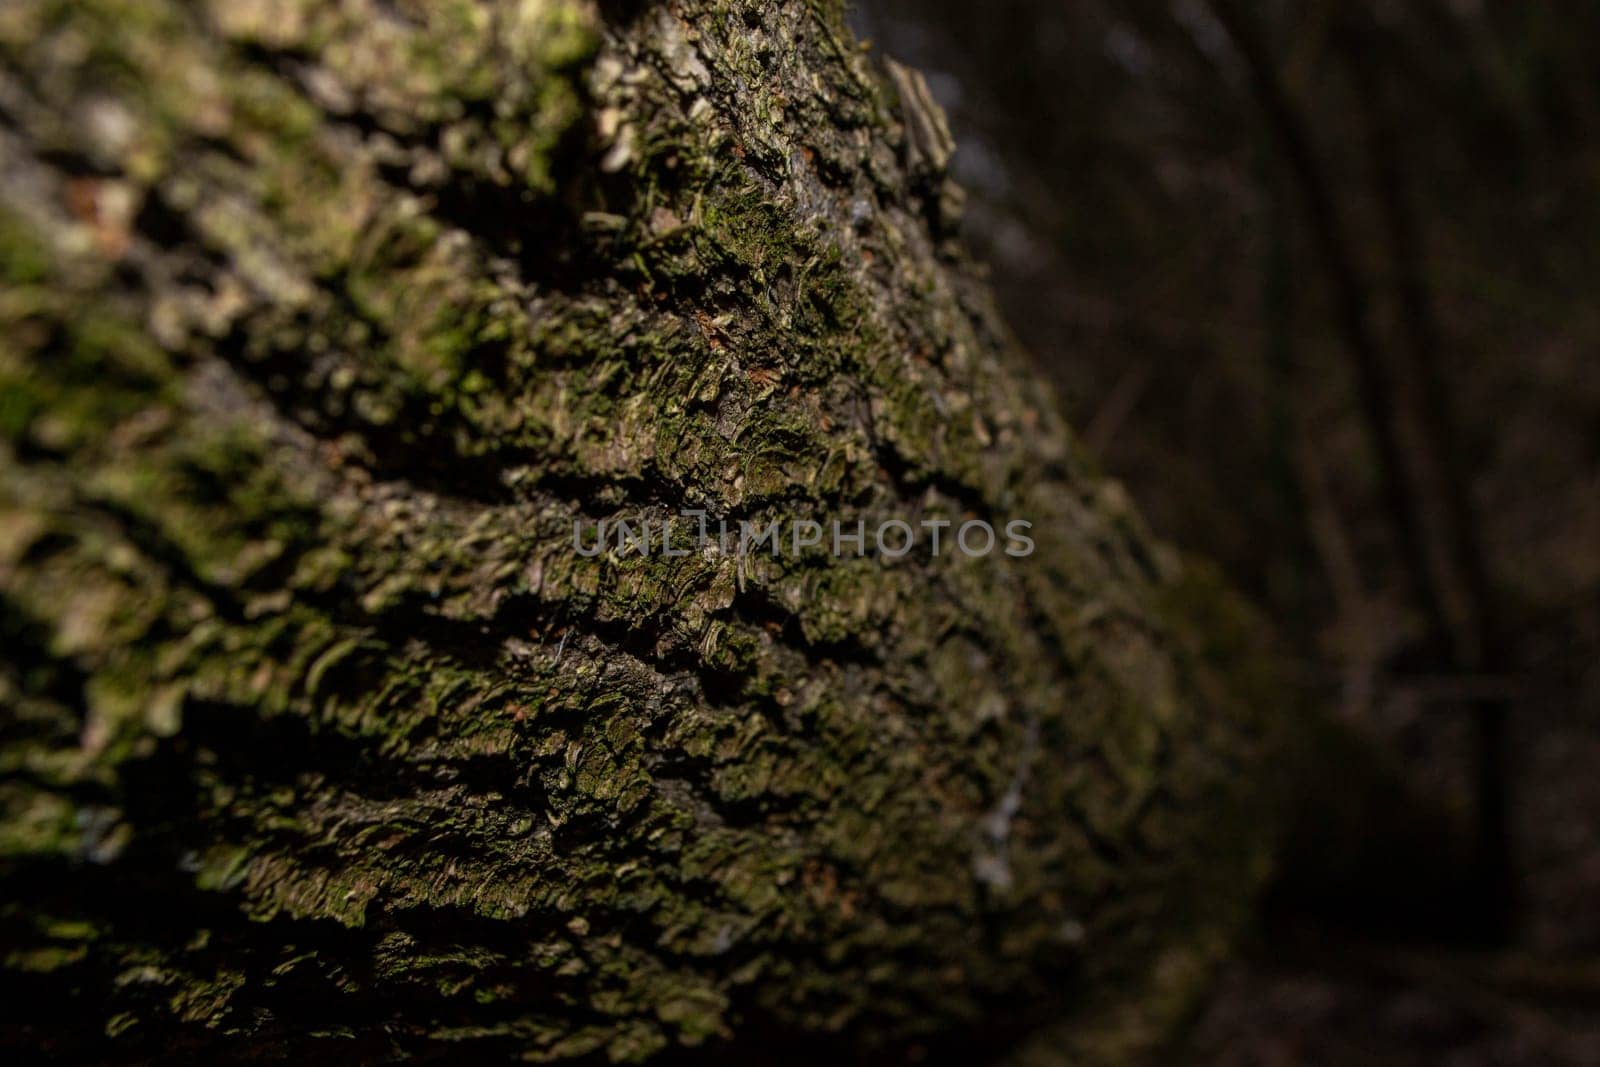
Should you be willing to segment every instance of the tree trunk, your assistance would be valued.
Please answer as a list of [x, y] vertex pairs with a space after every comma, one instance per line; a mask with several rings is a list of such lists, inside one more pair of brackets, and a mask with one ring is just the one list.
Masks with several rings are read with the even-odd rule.
[[[14, 0], [0, 8], [0, 613], [3, 642], [3, 1045], [75, 1059], [383, 1060], [426, 1055], [635, 1061], [699, 1044], [778, 1058], [976, 1054], [1119, 1062], [1161, 1040], [1201, 988], [1264, 873], [1276, 804], [1267, 769], [1283, 710], [1253, 622], [1207, 575], [1151, 541], [1119, 488], [1096, 474], [1012, 343], [952, 232], [960, 206], [942, 120], [916, 74], [871, 60], [823, 0], [587, 4], [578, 0]], [[679, 516], [673, 551], [590, 550], [600, 522], [662, 523], [689, 509], [706, 512], [708, 544]], [[955, 550], [959, 527], [984, 521], [1002, 546], [983, 556]], [[776, 523], [785, 543], [721, 546], [716, 532]], [[899, 518], [918, 536], [906, 556], [880, 551], [873, 532]], [[1006, 554], [1010, 521], [1031, 522], [1032, 554]], [[793, 551], [796, 520], [822, 524], [822, 545]]]

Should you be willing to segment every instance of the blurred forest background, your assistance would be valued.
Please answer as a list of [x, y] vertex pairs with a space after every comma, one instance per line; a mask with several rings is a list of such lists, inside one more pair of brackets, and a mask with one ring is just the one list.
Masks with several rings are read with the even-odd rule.
[[[1600, 1064], [1600, 374], [1600, 3], [1466, 0], [1144, 0], [861, 0], [853, 20], [875, 50], [924, 70], [956, 133], [955, 174], [967, 189], [966, 234], [988, 266], [1014, 329], [1055, 381], [1074, 424], [1111, 473], [1125, 480], [1160, 536], [1213, 557], [1274, 616], [1298, 657], [1307, 693], [1378, 736], [1411, 782], [1461, 814], [1478, 843], [1467, 923], [1443, 932], [1350, 919], [1309, 921], [1293, 904], [1264, 927], [1189, 1038], [1193, 1062], [1240, 1064]], [[1452, 913], [1450, 889], [1413, 907]]]

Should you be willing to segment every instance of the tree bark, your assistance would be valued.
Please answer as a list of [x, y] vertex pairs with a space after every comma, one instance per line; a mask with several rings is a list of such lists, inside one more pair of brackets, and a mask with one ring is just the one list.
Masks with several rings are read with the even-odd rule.
[[[1086, 460], [1003, 327], [952, 231], [960, 208], [942, 119], [913, 72], [875, 64], [824, 1], [587, 4], [581, 0], [17, 0], [0, 9], [0, 618], [4, 630], [1, 1044], [76, 1060], [472, 1057], [636, 1061], [709, 1043], [776, 1058], [950, 1054], [1119, 1062], [1162, 1041], [1202, 988], [1268, 868], [1285, 706], [1257, 624], [1205, 571], [1153, 542], [1122, 493]], [[1033, 555], [882, 554], [577, 551], [573, 524], [670, 519], [689, 508], [717, 523], [947, 521], [1032, 522]]]

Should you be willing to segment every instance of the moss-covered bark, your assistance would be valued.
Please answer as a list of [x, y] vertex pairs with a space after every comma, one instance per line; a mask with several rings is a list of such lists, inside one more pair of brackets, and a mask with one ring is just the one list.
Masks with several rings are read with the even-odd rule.
[[[1049, 1036], [1018, 1053], [1118, 1062], [1156, 1040], [1189, 1003], [1261, 877], [1271, 817], [1272, 678], [1249, 666], [1254, 629], [1205, 578], [1153, 545], [1117, 487], [1096, 476], [1010, 342], [950, 231], [961, 197], [944, 175], [948, 139], [915, 74], [876, 67], [825, 2], [705, 0], [595, 7], [580, 0], [15, 0], [0, 7], [0, 698], [5, 1043], [76, 1057], [380, 1058], [430, 1053], [628, 1060], [729, 1040], [775, 1052], [1002, 1049], [1045, 1021]], [[1030, 558], [578, 554], [573, 520], [672, 516], [685, 507], [732, 521], [1026, 518], [1039, 548]]]

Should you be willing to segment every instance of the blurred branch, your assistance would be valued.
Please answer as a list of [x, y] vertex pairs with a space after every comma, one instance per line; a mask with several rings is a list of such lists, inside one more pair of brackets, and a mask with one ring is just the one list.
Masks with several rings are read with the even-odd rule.
[[1348, 243], [1345, 221], [1328, 179], [1312, 147], [1305, 124], [1288, 95], [1268, 45], [1254, 19], [1234, 0], [1208, 0], [1210, 10], [1225, 30], [1246, 67], [1250, 88], [1299, 189], [1315, 247], [1332, 286], [1338, 330], [1354, 366], [1358, 393], [1375, 455], [1381, 489], [1422, 607], [1435, 633], [1447, 632], [1440, 591], [1430, 587], [1433, 572], [1422, 544], [1419, 516], [1405, 488], [1405, 465], [1385, 359], [1369, 318], [1370, 298]]
[[[1378, 161], [1379, 184], [1390, 248], [1401, 278], [1400, 300], [1408, 341], [1394, 357], [1385, 352], [1370, 322], [1370, 296], [1348, 241], [1348, 225], [1309, 135], [1309, 126], [1288, 93], [1271, 48], [1258, 22], [1240, 0], [1207, 0], [1243, 62], [1251, 90], [1299, 188], [1316, 248], [1333, 289], [1338, 327], [1351, 360], [1364, 417], [1375, 450], [1381, 487], [1420, 606], [1456, 670], [1496, 669], [1500, 643], [1491, 637], [1487, 582], [1463, 481], [1450, 470], [1451, 441], [1434, 354], [1438, 344], [1418, 249], [1419, 239], [1404, 200], [1395, 163], [1395, 139], [1369, 107], [1370, 145]], [[1477, 707], [1480, 876], [1486, 915], [1500, 931], [1508, 913], [1509, 872], [1503, 704], [1486, 702]]]
[[[1375, 192], [1394, 273], [1403, 343], [1396, 348], [1393, 380], [1397, 412], [1406, 441], [1408, 496], [1413, 502], [1432, 574], [1430, 585], [1441, 598], [1439, 612], [1448, 626], [1452, 665], [1463, 674], [1503, 672], [1511, 658], [1495, 607], [1480, 535], [1480, 522], [1471, 504], [1468, 480], [1460, 464], [1459, 440], [1437, 356], [1442, 347], [1417, 216], [1405, 189], [1405, 143], [1395, 127], [1390, 79], [1371, 34], [1348, 35], [1341, 51], [1360, 100]], [[1505, 697], [1493, 697], [1472, 702], [1478, 753], [1477, 782], [1482, 873], [1498, 911], [1509, 909], [1510, 878], [1509, 811]]]
[[1104, 455], [1112, 441], [1133, 411], [1151, 383], [1151, 375], [1148, 365], [1140, 362], [1128, 368], [1098, 408], [1083, 432], [1083, 440], [1093, 453]]

